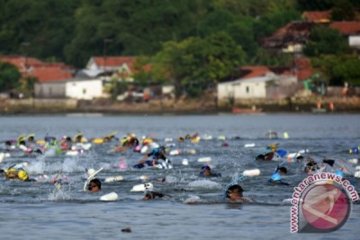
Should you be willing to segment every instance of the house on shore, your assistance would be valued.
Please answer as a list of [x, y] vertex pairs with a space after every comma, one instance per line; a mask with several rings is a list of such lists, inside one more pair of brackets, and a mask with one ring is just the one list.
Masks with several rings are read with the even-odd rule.
[[73, 68], [62, 63], [47, 63], [40, 60], [32, 57], [18, 56], [0, 56], [0, 61], [5, 62], [12, 64], [17, 67], [23, 78], [24, 77], [32, 77], [38, 80], [34, 83], [34, 97], [39, 98], [65, 98], [65, 81], [69, 79], [73, 78]]
[[332, 22], [329, 26], [329, 27], [338, 31], [344, 36], [348, 38], [349, 46], [356, 49], [360, 49], [360, 21], [338, 21], [336, 22]]
[[37, 98], [65, 98], [66, 94], [66, 90], [65, 85], [66, 81], [73, 78], [73, 74], [71, 70], [62, 64], [44, 64], [33, 69], [30, 75], [34, 77], [38, 80], [34, 86], [34, 96]]
[[103, 80], [99, 77], [88, 77], [83, 76], [80, 72], [80, 74], [77, 74], [74, 78], [66, 80], [64, 85], [65, 89], [65, 97], [68, 98], [82, 100], [92, 100], [98, 98], [109, 98], [108, 94], [105, 93], [103, 85]]
[[115, 78], [120, 80], [129, 82], [133, 82], [134, 80], [133, 76], [136, 71], [135, 68], [135, 64], [136, 58], [131, 56], [95, 56], [90, 58], [83, 72], [90, 77], [96, 77], [102, 75], [104, 79]]
[[269, 49], [277, 50], [288, 53], [297, 53], [301, 52], [308, 41], [310, 34], [311, 29], [315, 23], [310, 22], [300, 21], [295, 21], [287, 24], [283, 27], [280, 28], [276, 31], [270, 36], [263, 39], [262, 44], [263, 47]]
[[276, 71], [264, 66], [247, 66], [241, 68], [242, 76], [234, 80], [222, 82], [217, 85], [217, 97], [219, 106], [236, 103], [242, 100], [251, 99], [280, 99], [288, 97], [295, 93], [299, 88], [296, 76], [287, 70]]
[[310, 22], [318, 24], [326, 24], [330, 22], [331, 20], [331, 15], [332, 11], [331, 10], [327, 10], [325, 11], [307, 11], [303, 12], [302, 17], [306, 22]]

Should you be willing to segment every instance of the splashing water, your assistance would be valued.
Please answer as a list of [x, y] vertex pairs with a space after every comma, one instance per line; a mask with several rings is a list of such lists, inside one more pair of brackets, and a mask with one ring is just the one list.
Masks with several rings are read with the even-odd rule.
[[52, 201], [67, 200], [71, 199], [70, 195], [65, 191], [64, 190], [61, 184], [54, 184], [55, 188], [48, 196], [48, 200]]
[[83, 171], [86, 169], [78, 164], [80, 162], [77, 159], [73, 158], [67, 158], [64, 160], [63, 167], [63, 172], [72, 173], [70, 172]]
[[219, 183], [208, 180], [197, 180], [189, 183], [188, 185], [190, 188], [201, 189], [220, 189], [221, 187], [221, 185]]
[[33, 162], [29, 165], [26, 168], [27, 171], [31, 174], [40, 174], [44, 173], [45, 169], [46, 166], [45, 161], [39, 161], [37, 162]]

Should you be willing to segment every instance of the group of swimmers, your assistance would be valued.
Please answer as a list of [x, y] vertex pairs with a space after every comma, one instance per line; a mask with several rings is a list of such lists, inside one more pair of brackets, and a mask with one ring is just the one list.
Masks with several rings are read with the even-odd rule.
[[[148, 151], [144, 152], [142, 158], [132, 167], [139, 169], [147, 167], [165, 168], [167, 169], [171, 168], [171, 162], [166, 155], [167, 153], [166, 148], [156, 143], [152, 138], [146, 137], [141, 141], [133, 134], [129, 134], [120, 139], [116, 138], [115, 134], [111, 134], [95, 141], [103, 143], [115, 140], [119, 140], [117, 145], [114, 149], [114, 152], [124, 152], [130, 150], [136, 152], [142, 152], [142, 147], [147, 146], [149, 147]], [[252, 200], [243, 196], [243, 189], [241, 185], [237, 183], [232, 183], [226, 190], [226, 198], [231, 202], [239, 202], [241, 203], [248, 202]], [[6, 179], [17, 179], [23, 181], [34, 181], [23, 168], [17, 168], [13, 166], [6, 169], [0, 169], [0, 173], [3, 173]], [[78, 133], [73, 138], [64, 136], [60, 141], [60, 145], [62, 149], [71, 149], [72, 144], [87, 142], [87, 140], [82, 133]], [[290, 185], [282, 179], [288, 172], [287, 168], [283, 166], [278, 166], [268, 181], [271, 184]], [[272, 144], [267, 147], [268, 151], [264, 154], [259, 155], [255, 158], [258, 160], [272, 160], [275, 154], [281, 155], [282, 153], [278, 148], [278, 144]], [[26, 137], [23, 136], [18, 138], [17, 145], [35, 149], [36, 142], [33, 134]], [[203, 165], [199, 174], [200, 177], [221, 177], [221, 173], [214, 172], [209, 165]], [[89, 181], [86, 190], [92, 193], [101, 191], [101, 180], [97, 178], [94, 178]], [[320, 167], [318, 163], [312, 159], [308, 159], [306, 163], [304, 171], [308, 174], [314, 173], [320, 170]], [[167, 195], [159, 192], [149, 191], [145, 191], [144, 200], [148, 200], [162, 198]], [[198, 134], [189, 135], [189, 134], [184, 137], [179, 137], [178, 141], [181, 142], [188, 141], [195, 143], [199, 141], [199, 137]], [[44, 141], [50, 143], [56, 144], [56, 139], [49, 137]], [[330, 164], [332, 162], [324, 160], [324, 163]], [[302, 156], [298, 156], [297, 160], [302, 160]]]

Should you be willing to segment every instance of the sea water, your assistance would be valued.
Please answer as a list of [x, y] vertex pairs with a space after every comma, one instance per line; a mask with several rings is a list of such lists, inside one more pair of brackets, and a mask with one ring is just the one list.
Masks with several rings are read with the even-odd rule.
[[[0, 164], [1, 169], [15, 163], [28, 162], [27, 169], [31, 177], [44, 177], [43, 182], [23, 182], [0, 179], [0, 239], [188, 239], [301, 239], [305, 238], [318, 239], [359, 239], [360, 205], [354, 203], [350, 217], [344, 226], [335, 232], [319, 234], [290, 234], [290, 205], [283, 200], [291, 197], [294, 188], [305, 176], [302, 164], [296, 163], [287, 165], [289, 172], [284, 179], [290, 186], [270, 186], [267, 182], [279, 162], [261, 162], [254, 160], [257, 155], [264, 152], [267, 145], [276, 143], [283, 149], [292, 152], [307, 149], [306, 155], [318, 159], [328, 158], [345, 161], [358, 155], [349, 155], [349, 149], [360, 144], [360, 114], [327, 115], [285, 114], [241, 115], [132, 116], [80, 115], [33, 116], [4, 116], [0, 118], [0, 140], [16, 139], [19, 135], [34, 133], [37, 140], [51, 135], [59, 139], [64, 136], [72, 136], [81, 131], [88, 139], [105, 136], [115, 130], [120, 138], [129, 133], [135, 133], [140, 140], [144, 135], [154, 138], [161, 144], [166, 144], [165, 140], [173, 139], [171, 149], [178, 149], [180, 154], [175, 156], [169, 156], [173, 164], [173, 169], [166, 170], [156, 169], [134, 169], [130, 167], [141, 159], [142, 155], [133, 152], [117, 153], [112, 151], [118, 141], [97, 145], [93, 145], [91, 149], [78, 156], [28, 156], [18, 153], [13, 153]], [[261, 175], [242, 180], [240, 183], [245, 190], [244, 195], [252, 198], [256, 202], [252, 204], [227, 204], [223, 197], [225, 187], [246, 169], [261, 169]], [[99, 178], [121, 175], [125, 179], [119, 182], [103, 183], [101, 193], [87, 193], [82, 190], [86, 178], [85, 171], [89, 168], [100, 169], [104, 169], [98, 174]], [[165, 199], [150, 201], [142, 201], [142, 192], [130, 192], [132, 186], [142, 183], [144, 178], [153, 183], [155, 190], [169, 195]], [[205, 179], [198, 176], [204, 163], [198, 162], [198, 158], [209, 158], [214, 171], [223, 175], [218, 178]], [[177, 141], [178, 137], [196, 133], [205, 139], [196, 144], [189, 141], [181, 142]], [[66, 183], [58, 189], [45, 178], [52, 177], [57, 174], [66, 177]], [[116, 192], [119, 198], [114, 202], [100, 202], [99, 197], [110, 192]], [[359, 178], [348, 177], [358, 191], [360, 187]], [[269, 139], [267, 132], [277, 132], [278, 139]], [[128, 169], [119, 168], [120, 161], [126, 161]], [[120, 230], [127, 227], [131, 228], [132, 233], [125, 233]], [[187, 158], [187, 166], [181, 163]], [[187, 204], [193, 200], [198, 204]]]

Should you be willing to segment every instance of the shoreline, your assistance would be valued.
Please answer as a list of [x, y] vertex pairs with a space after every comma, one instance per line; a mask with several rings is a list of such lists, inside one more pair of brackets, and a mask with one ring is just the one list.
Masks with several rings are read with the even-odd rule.
[[275, 100], [244, 100], [233, 105], [227, 104], [219, 105], [214, 100], [204, 99], [168, 100], [152, 100], [148, 102], [142, 102], [138, 103], [132, 102], [115, 102], [105, 99], [91, 101], [68, 99], [12, 99], [0, 100], [0, 115], [23, 115], [34, 114], [38, 115], [47, 114], [92, 114], [115, 115], [205, 115], [222, 114], [245, 115], [268, 114], [284, 113], [325, 114], [360, 113], [360, 97], [353, 97], [351, 98], [324, 98], [320, 100], [316, 99], [296, 99], [291, 100], [287, 99], [274, 101]]

